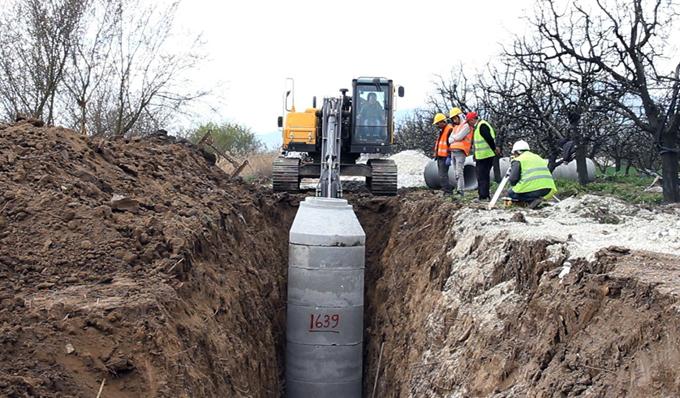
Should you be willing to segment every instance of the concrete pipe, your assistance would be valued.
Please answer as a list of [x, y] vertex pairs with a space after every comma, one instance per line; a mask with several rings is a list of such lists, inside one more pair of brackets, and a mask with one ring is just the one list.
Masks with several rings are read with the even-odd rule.
[[[478, 186], [477, 179], [475, 162], [473, 156], [468, 156], [465, 161], [464, 166], [464, 173], [463, 171], [465, 185], [464, 186], [464, 190], [476, 190]], [[450, 180], [455, 181], [455, 178], [451, 179], [454, 175], [453, 171], [451, 168], [449, 171]]]
[[[503, 178], [510, 167], [511, 162], [509, 157], [503, 157], [499, 159], [499, 166], [500, 176], [497, 178], [499, 179]], [[495, 177], [494, 169], [492, 168], [490, 173], [490, 177], [492, 181], [496, 181], [496, 175]]]
[[426, 184], [428, 188], [433, 189], [437, 189], [441, 188], [441, 186], [438, 175], [437, 161], [430, 159], [426, 164], [424, 171], [424, 179]]
[[[463, 173], [463, 177], [465, 182], [464, 190], [473, 190], [477, 189], [477, 184], [475, 163], [472, 156], [468, 156], [465, 161]], [[438, 174], [437, 162], [434, 160], [430, 160], [426, 165], [424, 172], [424, 178], [427, 186], [432, 189], [440, 189], [441, 185]], [[456, 184], [455, 172], [453, 167], [449, 167], [448, 172], [448, 176], [449, 182], [455, 190]]]
[[[560, 165], [552, 172], [554, 179], [559, 179], [578, 180], [578, 175], [576, 169], [576, 161], [574, 160], [566, 164]], [[500, 166], [500, 179], [504, 176], [510, 166], [510, 157], [504, 157], [499, 160]], [[586, 161], [589, 181], [593, 181], [595, 177], [595, 165], [592, 159], [587, 158]], [[493, 180], [495, 176], [492, 168], [491, 177]]]
[[[477, 190], [477, 185], [476, 166], [473, 156], [468, 156], [465, 161], [463, 173], [465, 183], [464, 190]], [[424, 172], [424, 178], [427, 186], [432, 189], [440, 189], [441, 186], [438, 175], [437, 162], [431, 159], [426, 165]], [[453, 168], [449, 166], [448, 174], [450, 183], [455, 189], [456, 185], [455, 172]], [[501, 161], [501, 175], [504, 175], [510, 163], [508, 158], [503, 158]], [[491, 172], [491, 178], [493, 178], [493, 169]]]
[[[465, 190], [472, 190], [477, 189], [476, 170], [475, 161], [471, 155], [466, 160], [464, 168]], [[441, 185], [439, 179], [436, 161], [430, 160], [426, 165], [424, 172], [424, 176], [426, 184], [430, 189], [440, 189]], [[553, 172], [553, 177], [559, 179], [578, 180], [578, 175], [576, 169], [576, 160], [559, 166]], [[509, 157], [504, 157], [499, 159], [500, 173], [499, 179], [503, 177], [510, 166], [511, 161]], [[595, 165], [592, 159], [586, 159], [588, 174], [588, 180], [593, 181], [595, 177]], [[449, 181], [455, 188], [455, 178], [453, 168], [449, 168]], [[489, 174], [492, 181], [496, 179], [493, 168]]]
[[[559, 179], [578, 180], [577, 165], [576, 159], [567, 164], [563, 164], [559, 166], [554, 169], [552, 174], [555, 179]], [[592, 159], [588, 158], [586, 160], [587, 171], [588, 177], [588, 181], [594, 181], [595, 178], [596, 168], [595, 164]]]
[[286, 350], [286, 379], [287, 397], [335, 397], [360, 398], [362, 390], [362, 361], [365, 241], [365, 234], [351, 206], [343, 199], [307, 197], [300, 205], [289, 234], [289, 251]]

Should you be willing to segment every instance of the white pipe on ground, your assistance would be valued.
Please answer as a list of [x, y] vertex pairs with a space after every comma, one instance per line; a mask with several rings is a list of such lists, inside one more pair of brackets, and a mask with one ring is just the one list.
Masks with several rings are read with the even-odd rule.
[[[477, 190], [477, 185], [476, 168], [474, 160], [472, 156], [467, 156], [464, 168], [465, 190]], [[430, 160], [426, 165], [424, 171], [424, 178], [427, 186], [431, 189], [439, 189], [441, 186], [438, 175], [437, 164], [435, 160]], [[578, 176], [576, 166], [576, 161], [574, 160], [567, 164], [559, 165], [553, 172], [553, 177], [557, 179], [578, 180]], [[500, 171], [500, 177], [504, 176], [510, 166], [510, 158], [504, 157], [499, 159]], [[595, 165], [592, 159], [588, 158], [586, 160], [588, 175], [588, 180], [592, 182], [595, 178]], [[456, 181], [453, 168], [451, 166], [448, 172], [449, 181], [452, 186], [456, 187]], [[496, 179], [492, 168], [490, 175], [491, 180]]]

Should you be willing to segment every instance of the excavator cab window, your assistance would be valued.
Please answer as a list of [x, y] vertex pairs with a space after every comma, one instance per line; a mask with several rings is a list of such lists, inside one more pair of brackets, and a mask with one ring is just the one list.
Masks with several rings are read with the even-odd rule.
[[374, 143], [378, 144], [386, 141], [388, 136], [388, 115], [387, 110], [389, 105], [387, 101], [388, 86], [382, 85], [370, 84], [370, 85], [358, 85], [354, 102], [354, 117], [355, 134], [354, 141], [357, 143], [364, 143], [369, 144]]

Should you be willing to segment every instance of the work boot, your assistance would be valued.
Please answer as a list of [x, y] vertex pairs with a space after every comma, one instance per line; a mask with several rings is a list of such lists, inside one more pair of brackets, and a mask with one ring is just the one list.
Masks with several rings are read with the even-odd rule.
[[542, 199], [541, 198], [537, 198], [530, 202], [527, 207], [531, 209], [535, 209], [539, 206], [542, 201]]
[[464, 191], [460, 190], [456, 192], [458, 193], [457, 194], [460, 198], [461, 200], [464, 196]]

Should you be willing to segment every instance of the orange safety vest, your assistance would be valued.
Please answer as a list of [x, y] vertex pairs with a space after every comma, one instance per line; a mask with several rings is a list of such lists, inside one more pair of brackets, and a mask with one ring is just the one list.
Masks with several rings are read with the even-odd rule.
[[[450, 144], [449, 149], [450, 151], [457, 150], [462, 150], [468, 157], [472, 144], [474, 132], [474, 129], [470, 128], [469, 133], [465, 136], [463, 140], [454, 142]], [[458, 133], [462, 129], [467, 125], [464, 122], [454, 127], [454, 134]]]
[[449, 153], [448, 151], [449, 147], [448, 142], [448, 138], [454, 126], [447, 124], [442, 130], [438, 139], [435, 145], [434, 149], [437, 157], [447, 157]]

